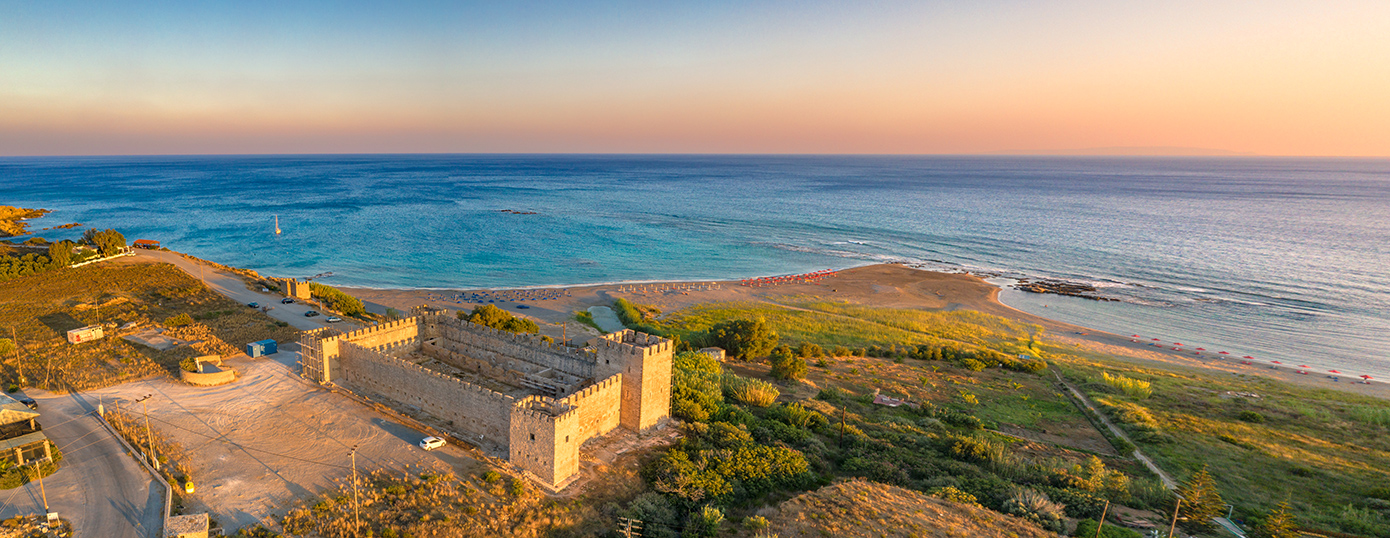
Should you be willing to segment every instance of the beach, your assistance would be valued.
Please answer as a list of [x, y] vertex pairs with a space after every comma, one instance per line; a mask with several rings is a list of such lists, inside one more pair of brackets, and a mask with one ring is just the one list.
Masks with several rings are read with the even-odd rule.
[[[574, 321], [574, 313], [595, 306], [609, 306], [617, 297], [670, 312], [702, 303], [752, 302], [782, 305], [785, 299], [811, 297], [876, 307], [930, 310], [973, 310], [1043, 327], [1048, 338], [1079, 350], [1149, 367], [1190, 369], [1272, 379], [1300, 386], [1334, 390], [1390, 399], [1390, 385], [1380, 382], [1365, 383], [1346, 374], [1337, 381], [1320, 373], [1299, 374], [1300, 369], [1279, 366], [1263, 361], [1246, 361], [1235, 355], [1225, 356], [1213, 351], [1196, 354], [1191, 347], [1153, 346], [1148, 338], [1142, 340], [1052, 320], [1009, 307], [998, 300], [1000, 288], [973, 274], [936, 272], [894, 264], [875, 264], [843, 270], [818, 281], [747, 287], [738, 281], [627, 283], [551, 288], [551, 299], [496, 303], [510, 312], [544, 322], [542, 333], [577, 340], [576, 335], [597, 335], [593, 329]], [[484, 292], [496, 293], [503, 290], [395, 290], [360, 288], [340, 288], [370, 304], [369, 310], [384, 312], [387, 307], [403, 312], [421, 304], [453, 311], [472, 309], [477, 303], [467, 301], [459, 302], [452, 296]]]

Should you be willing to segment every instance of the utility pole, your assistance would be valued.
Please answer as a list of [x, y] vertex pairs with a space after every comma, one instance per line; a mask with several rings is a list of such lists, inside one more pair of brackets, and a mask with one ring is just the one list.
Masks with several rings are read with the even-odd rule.
[[1095, 538], [1100, 538], [1102, 528], [1104, 524], [1105, 518], [1108, 512], [1108, 505], [1111, 503], [1107, 499], [1103, 510], [1102, 515], [1098, 521], [1097, 530]]
[[846, 412], [844, 405], [842, 404], [841, 422], [839, 434], [839, 438], [838, 442], [840, 447], [843, 447], [843, 440], [845, 428]]
[[12, 354], [15, 361], [19, 379], [19, 383], [26, 386], [27, 382], [23, 375], [22, 362], [20, 361], [19, 350], [19, 342], [17, 338], [15, 326], [11, 325]]
[[159, 470], [159, 464], [153, 444], [152, 430], [149, 423], [147, 405], [146, 401], [152, 397], [152, 393], [136, 400], [137, 403], [142, 403], [142, 407], [147, 430], [148, 454], [149, 461], [155, 470]]
[[355, 463], [355, 455], [358, 445], [353, 445], [350, 451], [352, 470], [352, 480], [354, 499], [354, 535], [360, 528], [360, 512], [359, 508], [360, 504], [358, 495], [357, 478], [357, 471]]
[[1168, 534], [1168, 538], [1172, 538], [1174, 534], [1176, 522], [1178, 515], [1179, 509], [1181, 505], [1182, 497], [1177, 497], [1171, 524], [1170, 525], [1170, 530]]
[[625, 538], [640, 538], [642, 529], [642, 521], [620, 517], [618, 519], [618, 527], [617, 531]]

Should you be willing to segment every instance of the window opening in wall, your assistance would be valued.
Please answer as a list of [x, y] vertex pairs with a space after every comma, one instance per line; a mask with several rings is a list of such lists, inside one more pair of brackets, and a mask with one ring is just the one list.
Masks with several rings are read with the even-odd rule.
[[530, 440], [534, 441], [535, 440], [535, 436], [534, 433], [531, 433], [530, 436]]
[[565, 438], [565, 442], [569, 442], [570, 438], [570, 437], [568, 434]]

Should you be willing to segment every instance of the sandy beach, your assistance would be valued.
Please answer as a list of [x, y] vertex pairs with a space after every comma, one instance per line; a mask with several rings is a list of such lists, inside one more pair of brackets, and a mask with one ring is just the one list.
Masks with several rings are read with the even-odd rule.
[[[1174, 350], [1133, 341], [1130, 336], [1113, 334], [1040, 317], [1006, 306], [998, 301], [999, 288], [974, 275], [928, 271], [894, 264], [879, 264], [848, 269], [816, 282], [757, 287], [743, 286], [737, 281], [693, 283], [683, 282], [633, 284], [609, 284], [558, 288], [557, 298], [501, 303], [508, 311], [544, 322], [541, 333], [575, 340], [597, 332], [573, 320], [574, 313], [595, 306], [607, 306], [620, 297], [669, 312], [698, 304], [716, 302], [752, 302], [779, 303], [782, 298], [811, 296], [878, 307], [932, 310], [972, 310], [1043, 326], [1052, 340], [1087, 351], [1106, 354], [1118, 360], [1158, 367], [1190, 368], [1269, 378], [1305, 387], [1329, 389], [1390, 399], [1390, 385], [1380, 382], [1366, 384], [1343, 376], [1338, 382], [1319, 373], [1298, 374], [1296, 369], [1279, 367], [1258, 360], [1246, 365], [1238, 358], [1229, 358], [1213, 353], [1195, 355], [1189, 350]], [[472, 309], [476, 303], [451, 299], [452, 295], [482, 292], [499, 292], [504, 290], [393, 290], [341, 288], [368, 303], [370, 311], [383, 312], [389, 307], [406, 313], [414, 306], [427, 305], [451, 310]]]

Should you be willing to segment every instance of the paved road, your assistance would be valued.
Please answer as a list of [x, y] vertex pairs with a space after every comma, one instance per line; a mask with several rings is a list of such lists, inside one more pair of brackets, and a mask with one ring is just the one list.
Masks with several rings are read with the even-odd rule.
[[[95, 414], [96, 404], [80, 394], [57, 395], [32, 389], [27, 394], [39, 402], [40, 422], [49, 438], [63, 451], [65, 458], [58, 471], [43, 481], [50, 508], [73, 523], [76, 536], [96, 538], [141, 538], [158, 536], [164, 509], [164, 488], [143, 467], [127, 455], [121, 442], [102, 426]], [[21, 514], [43, 513], [43, 503], [38, 482], [32, 482], [22, 487], [0, 493], [0, 518]]]
[[332, 324], [325, 321], [327, 316], [309, 318], [302, 315], [313, 307], [300, 302], [292, 304], [282, 304], [283, 295], [272, 293], [263, 293], [248, 289], [240, 276], [220, 270], [212, 266], [196, 262], [174, 252], [164, 251], [141, 250], [136, 253], [136, 258], [170, 263], [192, 276], [200, 279], [213, 290], [242, 304], [257, 303], [263, 306], [271, 306], [275, 308], [267, 313], [271, 317], [288, 323], [299, 330], [309, 330], [327, 326], [335, 326], [341, 330], [350, 331], [359, 326], [348, 321]]

